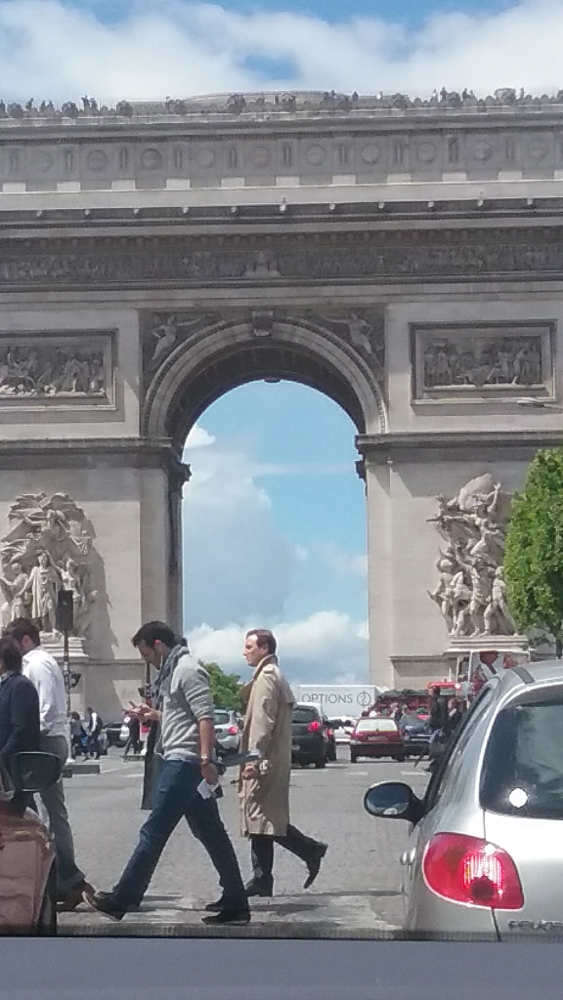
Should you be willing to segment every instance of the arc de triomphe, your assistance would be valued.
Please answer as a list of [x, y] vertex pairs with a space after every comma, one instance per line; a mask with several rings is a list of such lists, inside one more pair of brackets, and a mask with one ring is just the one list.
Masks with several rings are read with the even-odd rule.
[[437, 672], [448, 639], [440, 611], [427, 597], [435, 582], [440, 539], [435, 530], [436, 495], [452, 498], [469, 479], [487, 473], [509, 493], [521, 485], [527, 464], [538, 447], [563, 442], [563, 424], [557, 407], [563, 372], [563, 106], [554, 101], [406, 102], [300, 94], [217, 98], [69, 112], [10, 110], [0, 116], [0, 525], [2, 532], [4, 613], [11, 611], [19, 580], [34, 578], [27, 591], [46, 613], [54, 572], [72, 590], [88, 657], [76, 660], [82, 675], [80, 697], [109, 713], [141, 672], [129, 639], [142, 620], [161, 617], [181, 625], [180, 500], [187, 473], [180, 456], [188, 430], [211, 402], [236, 385], [262, 378], [291, 378], [324, 391], [342, 406], [354, 421], [367, 498], [371, 674], [377, 684], [417, 685]]

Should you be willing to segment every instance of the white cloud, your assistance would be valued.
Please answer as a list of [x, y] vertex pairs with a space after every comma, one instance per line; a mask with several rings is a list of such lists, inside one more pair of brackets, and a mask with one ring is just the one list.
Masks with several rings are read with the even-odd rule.
[[[522, 0], [499, 12], [437, 13], [420, 26], [410, 27], [376, 17], [353, 17], [332, 24], [319, 17], [293, 12], [251, 10], [241, 14], [214, 4], [190, 3], [173, 0], [163, 7], [153, 1], [130, 3], [121, 18], [114, 16], [112, 24], [103, 24], [94, 14], [75, 3], [52, 0], [3, 0], [0, 4], [0, 50], [4, 98], [48, 97], [75, 100], [86, 91], [107, 103], [122, 97], [148, 98], [274, 87], [372, 92], [382, 90], [425, 94], [444, 83], [451, 90], [469, 86], [482, 94], [504, 86], [521, 86], [539, 93], [557, 90], [561, 84], [560, 55], [563, 42], [563, 6], [559, 0]], [[289, 71], [279, 80], [249, 67], [248, 58], [288, 65]]]
[[246, 630], [253, 627], [270, 627], [277, 638], [281, 664], [288, 676], [295, 682], [313, 680], [331, 683], [365, 682], [367, 678], [367, 622], [354, 622], [348, 615], [335, 611], [322, 611], [298, 621], [289, 622], [264, 619], [243, 625], [234, 623], [214, 629], [204, 624], [187, 633], [190, 647], [194, 654], [205, 661], [216, 661], [226, 670], [243, 674], [247, 667], [241, 655]]
[[341, 580], [334, 590], [342, 586], [344, 596], [350, 576], [364, 578], [366, 559], [331, 543], [297, 544], [279, 531], [269, 495], [256, 479], [259, 465], [242, 445], [232, 449], [213, 439], [203, 426], [198, 424], [188, 441], [184, 456], [192, 462], [192, 477], [185, 492], [184, 511], [185, 620], [191, 647], [199, 658], [218, 661], [226, 669], [242, 673], [246, 668], [241, 653], [245, 630], [262, 625], [272, 627], [279, 640], [285, 671], [295, 680], [367, 679], [367, 623], [336, 610], [322, 610], [289, 621], [285, 609], [293, 594], [293, 606], [302, 607], [303, 601], [296, 599], [295, 582], [310, 566]]
[[[196, 423], [190, 431], [186, 443], [185, 448], [188, 453], [191, 450], [209, 446], [215, 443], [215, 437], [200, 425]], [[187, 455], [185, 459], [189, 459], [189, 455]]]
[[357, 576], [361, 578], [367, 578], [368, 566], [368, 561], [366, 553], [359, 554], [351, 553], [338, 546], [333, 543], [324, 543], [315, 545], [313, 555], [322, 561], [330, 571], [338, 575], [349, 576]]
[[[207, 447], [199, 448], [196, 457], [186, 450], [186, 458], [191, 461], [192, 476], [185, 492], [183, 501], [185, 601], [185, 620], [189, 626], [205, 620], [215, 627], [231, 620], [247, 620], [258, 615], [280, 615], [290, 591], [293, 568], [297, 560], [294, 546], [277, 528], [269, 495], [256, 482], [253, 475], [253, 461], [241, 450], [231, 450], [209, 442]], [[199, 437], [207, 433], [200, 427]]]

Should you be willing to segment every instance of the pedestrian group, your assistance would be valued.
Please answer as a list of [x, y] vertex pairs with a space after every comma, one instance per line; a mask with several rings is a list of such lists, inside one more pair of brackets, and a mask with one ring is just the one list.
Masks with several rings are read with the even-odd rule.
[[[204, 922], [210, 925], [245, 924], [250, 920], [250, 899], [274, 895], [274, 844], [280, 845], [304, 862], [306, 872], [304, 888], [310, 888], [318, 874], [328, 846], [304, 834], [290, 823], [291, 720], [294, 698], [278, 664], [274, 633], [263, 628], [251, 629], [245, 637], [244, 656], [254, 675], [243, 691], [245, 714], [241, 750], [253, 760], [242, 765], [238, 782], [242, 833], [250, 842], [252, 878], [244, 885], [235, 851], [220, 815], [218, 803], [221, 793], [215, 747], [214, 708], [207, 671], [190, 653], [186, 643], [166, 623], [155, 621], [144, 624], [131, 640], [145, 662], [156, 670], [156, 682], [144, 694], [144, 703], [131, 706], [130, 714], [142, 725], [149, 725], [142, 808], [150, 811], [129, 861], [111, 891], [96, 890], [76, 863], [62, 779], [41, 794], [38, 806], [29, 795], [21, 805], [37, 808], [53, 834], [57, 858], [57, 896], [60, 910], [73, 910], [83, 899], [94, 909], [117, 921], [141, 904], [168, 839], [184, 817], [192, 835], [203, 845], [217, 873], [221, 896], [207, 905]], [[55, 658], [41, 647], [39, 630], [34, 622], [20, 617], [9, 625], [0, 641], [0, 766], [9, 771], [12, 754], [39, 750], [56, 755], [63, 765], [68, 759], [66, 696], [63, 674]], [[83, 747], [88, 754], [99, 757], [100, 716], [89, 707], [85, 730], [77, 713], [71, 713], [70, 726], [72, 753]]]

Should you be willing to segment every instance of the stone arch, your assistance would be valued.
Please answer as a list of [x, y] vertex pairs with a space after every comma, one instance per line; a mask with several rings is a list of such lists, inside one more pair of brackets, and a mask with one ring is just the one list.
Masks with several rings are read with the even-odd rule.
[[170, 438], [180, 449], [191, 427], [211, 403], [230, 390], [251, 381], [270, 378], [295, 381], [317, 389], [332, 398], [349, 414], [359, 433], [384, 433], [387, 429], [387, 413], [382, 388], [369, 362], [342, 338], [314, 323], [288, 320], [275, 322], [272, 333], [257, 335], [249, 322], [227, 323], [218, 328], [212, 326], [187, 339], [172, 351], [153, 377], [146, 394], [143, 410], [143, 433], [150, 438]]

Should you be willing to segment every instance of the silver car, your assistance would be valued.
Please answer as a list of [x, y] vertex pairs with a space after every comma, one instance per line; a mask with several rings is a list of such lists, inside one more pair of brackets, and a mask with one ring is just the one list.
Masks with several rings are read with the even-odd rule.
[[223, 754], [235, 754], [239, 752], [241, 740], [241, 727], [240, 716], [235, 711], [223, 709], [216, 709], [214, 715], [214, 724], [216, 741], [219, 752]]
[[403, 782], [382, 782], [367, 791], [364, 802], [367, 812], [386, 819], [403, 819], [411, 822], [408, 846], [402, 857], [406, 903], [405, 929], [416, 936], [471, 935], [503, 939], [519, 936], [563, 938], [563, 661], [517, 666], [487, 682], [442, 754], [422, 800]]

